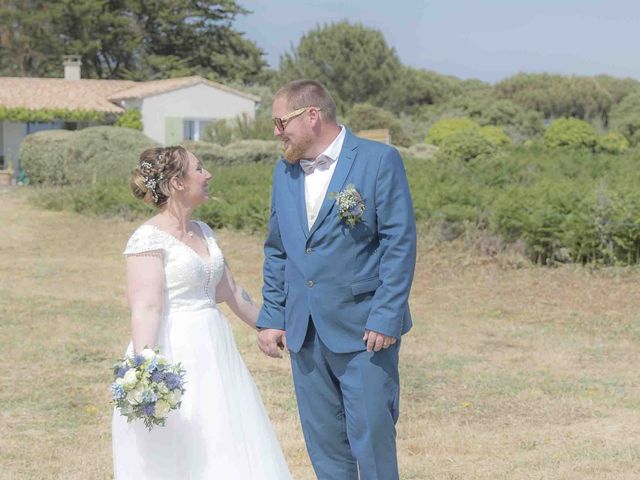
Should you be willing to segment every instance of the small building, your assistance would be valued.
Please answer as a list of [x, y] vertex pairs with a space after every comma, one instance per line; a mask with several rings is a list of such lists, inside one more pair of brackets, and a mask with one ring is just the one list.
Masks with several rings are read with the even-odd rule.
[[80, 78], [80, 59], [76, 56], [65, 57], [65, 78], [0, 77], [0, 162], [6, 169], [12, 159], [14, 170], [19, 171], [18, 155], [20, 144], [26, 135], [42, 130], [67, 128], [73, 130], [97, 125], [113, 123], [116, 117], [131, 109], [138, 109], [141, 113], [144, 134], [162, 144], [176, 144], [185, 139], [198, 140], [202, 138], [207, 125], [217, 120], [244, 116], [253, 119], [260, 97], [196, 76], [141, 82], [122, 80], [96, 80]]

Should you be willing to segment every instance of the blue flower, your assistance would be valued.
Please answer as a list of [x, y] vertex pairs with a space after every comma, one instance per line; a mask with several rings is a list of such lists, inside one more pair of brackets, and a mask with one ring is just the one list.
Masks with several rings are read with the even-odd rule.
[[145, 360], [143, 356], [141, 355], [135, 355], [133, 359], [133, 363], [134, 367], [138, 367], [143, 364]]
[[142, 398], [142, 402], [145, 403], [154, 403], [156, 402], [158, 397], [157, 396], [154, 392], [150, 390], [147, 390], [143, 392]]
[[157, 367], [158, 366], [158, 362], [157, 357], [154, 357], [149, 364], [148, 369], [151, 372], [153, 372]]
[[148, 416], [152, 416], [154, 414], [155, 410], [155, 402], [151, 403], [148, 403], [143, 406], [143, 411], [144, 415]]
[[165, 374], [165, 382], [168, 388], [171, 390], [182, 386], [182, 380], [180, 376], [174, 373], [169, 372]]
[[156, 370], [152, 373], [151, 377], [151, 381], [156, 383], [160, 383], [163, 381], [164, 377], [164, 373], [158, 370]]
[[359, 205], [355, 204], [356, 205], [352, 205], [349, 209], [349, 213], [352, 215], [356, 216], [360, 216], [363, 212], [362, 213], [362, 209]]
[[114, 383], [111, 386], [112, 395], [115, 400], [119, 400], [125, 396], [125, 393], [121, 385]]
[[116, 378], [123, 378], [125, 374], [128, 369], [127, 367], [119, 367], [116, 372]]

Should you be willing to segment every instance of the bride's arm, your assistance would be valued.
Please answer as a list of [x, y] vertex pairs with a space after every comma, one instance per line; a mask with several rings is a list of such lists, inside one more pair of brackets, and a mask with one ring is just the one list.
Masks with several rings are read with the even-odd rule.
[[134, 351], [138, 354], [146, 345], [152, 348], [157, 345], [157, 338], [163, 307], [164, 269], [161, 252], [149, 252], [142, 255], [128, 255], [126, 263], [127, 294], [131, 315], [131, 328]]
[[226, 302], [229, 307], [233, 312], [237, 316], [244, 322], [251, 327], [255, 329], [258, 315], [260, 309], [253, 301], [245, 289], [237, 285], [227, 264], [225, 263], [223, 276], [216, 289], [216, 303]]

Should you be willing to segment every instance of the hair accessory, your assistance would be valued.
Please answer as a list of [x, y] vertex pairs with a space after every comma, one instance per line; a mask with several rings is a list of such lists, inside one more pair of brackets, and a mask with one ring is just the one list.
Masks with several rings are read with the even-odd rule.
[[[150, 190], [155, 203], [157, 204], [159, 197], [157, 189], [159, 182], [164, 178], [163, 171], [155, 178], [150, 171], [152, 167], [151, 163], [145, 161], [140, 164], [143, 173], [144, 185]], [[158, 161], [165, 157], [163, 153], [158, 156]]]

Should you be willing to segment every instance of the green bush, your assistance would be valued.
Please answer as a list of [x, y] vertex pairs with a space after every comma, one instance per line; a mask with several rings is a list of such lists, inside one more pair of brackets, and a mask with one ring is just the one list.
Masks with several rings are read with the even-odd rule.
[[[637, 186], [640, 182], [640, 150], [629, 150], [620, 154], [594, 153], [584, 149], [546, 149], [542, 143], [534, 143], [528, 147], [520, 146], [482, 156], [482, 161], [440, 161], [440, 151], [435, 158], [419, 158], [403, 150], [403, 158], [413, 198], [415, 217], [423, 227], [439, 234], [441, 239], [453, 239], [472, 229], [500, 238], [505, 242], [524, 242], [531, 261], [543, 264], [566, 262], [617, 264], [637, 264], [640, 260], [640, 198], [637, 194]], [[212, 200], [193, 213], [215, 227], [239, 228], [264, 233], [268, 220], [273, 162], [230, 163], [224, 165], [220, 161], [209, 164], [214, 174], [211, 184]], [[133, 217], [150, 215], [152, 210], [132, 197], [127, 180], [99, 182], [93, 185], [37, 190], [37, 202], [49, 208], [66, 209], [94, 214]], [[453, 139], [465, 142], [470, 139], [497, 148], [478, 132], [458, 132]], [[448, 140], [439, 149], [446, 151]], [[464, 158], [464, 151], [455, 158]]]
[[404, 134], [402, 124], [393, 113], [378, 107], [364, 103], [359, 104], [355, 104], [351, 109], [345, 122], [348, 127], [353, 131], [357, 133], [358, 131], [370, 129], [388, 129], [391, 137], [391, 142], [395, 145], [404, 146], [408, 146], [410, 142], [406, 135]]
[[274, 140], [274, 127], [270, 116], [262, 115], [252, 118], [246, 114], [230, 119], [221, 119], [213, 123], [206, 133], [204, 140], [208, 142], [215, 143], [223, 146], [241, 140]]
[[591, 124], [585, 121], [573, 118], [562, 118], [554, 121], [549, 125], [545, 131], [544, 136], [545, 146], [552, 148], [562, 147], [594, 149], [597, 143], [597, 135], [595, 130]]
[[440, 144], [440, 148], [437, 155], [439, 158], [449, 160], [453, 159], [467, 162], [472, 160], [484, 158], [492, 154], [496, 151], [496, 145], [484, 135], [480, 128], [477, 129], [459, 130], [455, 133], [444, 138]]
[[404, 160], [409, 158], [414, 159], [426, 160], [434, 158], [439, 150], [439, 148], [430, 144], [418, 143], [407, 148], [405, 147], [396, 147]]
[[[213, 178], [210, 184], [211, 200], [194, 212], [194, 217], [201, 219], [215, 228], [228, 228], [245, 229], [251, 231], [264, 231], [268, 222], [269, 216], [272, 164], [259, 164], [217, 166], [213, 172]], [[40, 188], [31, 199], [38, 206], [53, 210], [68, 210], [80, 213], [104, 216], [116, 216], [131, 219], [142, 219], [152, 215], [154, 210], [145, 203], [133, 197], [127, 180], [115, 181], [111, 180], [90, 185], [58, 188]]]
[[140, 111], [136, 109], [130, 109], [116, 119], [115, 126], [118, 127], [130, 128], [136, 130], [142, 131], [143, 127], [142, 116]]
[[510, 100], [502, 99], [496, 99], [494, 93], [491, 89], [484, 88], [480, 90], [456, 97], [442, 104], [437, 105], [423, 112], [431, 121], [450, 118], [469, 118], [481, 126], [498, 126], [504, 129], [507, 134], [521, 144], [525, 139], [541, 135], [544, 131], [543, 114], [534, 110], [528, 110]]
[[610, 124], [611, 128], [623, 134], [632, 146], [634, 146], [640, 143], [640, 90], [625, 96], [619, 104], [612, 109], [610, 117]]
[[152, 215], [153, 210], [150, 206], [134, 197], [127, 181], [115, 181], [111, 180], [88, 185], [57, 187], [40, 187], [32, 198], [32, 202], [37, 206], [56, 211], [66, 210], [84, 214], [88, 214], [107, 217], [121, 217], [127, 219], [134, 219]]
[[468, 118], [447, 118], [438, 121], [432, 125], [427, 134], [425, 141], [426, 143], [436, 145], [438, 146], [446, 140], [447, 138], [460, 132], [475, 131], [479, 130], [480, 126], [474, 121]]
[[598, 138], [598, 151], [607, 153], [618, 154], [623, 153], [629, 149], [629, 143], [625, 137], [621, 134], [617, 132], [611, 132]]
[[508, 146], [512, 144], [510, 137], [506, 134], [502, 128], [497, 126], [485, 126], [480, 129], [480, 134], [488, 140], [495, 145], [499, 147], [504, 147]]
[[50, 130], [33, 133], [25, 137], [21, 144], [19, 153], [20, 163], [32, 183], [37, 184], [64, 185], [69, 183], [66, 173], [65, 164], [67, 145], [74, 132], [63, 130]]
[[279, 142], [275, 141], [255, 140], [240, 140], [223, 146], [208, 142], [194, 141], [184, 141], [182, 145], [197, 156], [203, 163], [215, 166], [248, 163], [274, 162], [282, 156], [282, 148]]
[[127, 178], [137, 162], [142, 150], [158, 145], [140, 132], [129, 128], [102, 126], [83, 129], [74, 132], [60, 131], [39, 132], [26, 137], [21, 146], [20, 155], [21, 164], [32, 182], [53, 185], [87, 184], [102, 181]]
[[129, 177], [130, 173], [137, 164], [141, 152], [158, 144], [140, 132], [129, 128], [101, 126], [76, 131], [73, 136], [69, 139], [65, 162], [65, 168], [67, 176], [72, 184], [84, 184], [99, 181], [117, 180]]

